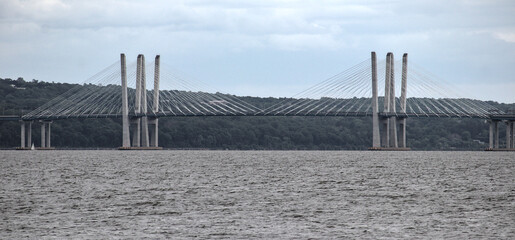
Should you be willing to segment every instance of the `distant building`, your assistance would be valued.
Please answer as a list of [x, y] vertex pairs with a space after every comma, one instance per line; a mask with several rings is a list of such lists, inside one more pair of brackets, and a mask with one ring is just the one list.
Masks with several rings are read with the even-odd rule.
[[10, 84], [10, 86], [16, 89], [23, 90], [27, 89], [23, 87], [17, 87], [16, 85], [12, 84]]

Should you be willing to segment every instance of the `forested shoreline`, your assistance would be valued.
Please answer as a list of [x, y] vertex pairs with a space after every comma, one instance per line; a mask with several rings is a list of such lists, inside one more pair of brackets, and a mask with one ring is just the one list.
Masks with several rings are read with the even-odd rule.
[[[165, 148], [194, 149], [289, 150], [363, 150], [370, 147], [372, 137], [371, 118], [367, 117], [271, 117], [267, 116], [239, 117], [177, 117], [159, 118], [159, 145]], [[408, 146], [415, 150], [479, 150], [488, 146], [488, 125], [485, 120], [464, 118], [458, 119], [409, 118], [407, 122], [407, 132]], [[54, 121], [52, 125], [52, 145], [58, 148], [115, 148], [121, 146], [121, 119], [67, 119]], [[21, 115], [47, 102], [78, 84], [52, 83], [34, 80], [28, 81], [19, 78], [15, 80], [9, 79], [0, 79], [0, 110], [3, 115]], [[11, 148], [19, 145], [20, 126], [18, 122], [10, 121], [0, 121], [0, 148]], [[240, 97], [241, 99], [258, 107], [268, 106], [281, 100], [276, 98]], [[515, 109], [515, 104], [505, 104], [489, 101], [487, 103], [504, 111]], [[39, 144], [39, 123], [33, 125], [33, 141], [37, 147]]]

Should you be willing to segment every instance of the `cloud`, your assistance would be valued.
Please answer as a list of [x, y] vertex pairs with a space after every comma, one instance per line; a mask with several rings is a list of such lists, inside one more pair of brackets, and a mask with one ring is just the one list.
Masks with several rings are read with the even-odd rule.
[[287, 35], [281, 34], [274, 34], [269, 37], [269, 41], [271, 45], [275, 46], [282, 50], [296, 51], [300, 50], [313, 49], [324, 50], [326, 49], [331, 50], [335, 50], [344, 46], [344, 43], [333, 38], [333, 36], [329, 34], [291, 34]]
[[515, 43], [515, 31], [513, 32], [498, 32], [494, 33], [494, 36], [498, 39], [502, 40], [509, 43]]
[[[83, 79], [115, 60], [120, 52], [158, 54], [179, 64], [195, 64], [191, 68], [200, 75], [224, 82], [242, 82], [236, 75], [219, 77], [202, 72], [212, 69], [247, 69], [253, 67], [243, 65], [250, 63], [262, 67], [267, 64], [280, 66], [285, 60], [299, 72], [296, 77], [322, 75], [338, 72], [368, 57], [370, 51], [376, 50], [380, 54], [392, 51], [398, 56], [404, 52], [410, 52], [410, 58], [440, 76], [459, 82], [478, 83], [489, 77], [505, 82], [512, 81], [515, 49], [515, 20], [512, 16], [515, 11], [515, 2], [507, 0], [481, 1], [445, 1], [441, 0], [403, 1], [355, 0], [347, 1], [273, 0], [251, 1], [227, 0], [216, 1], [208, 0], [145, 0], [3, 0], [0, 9], [0, 72], [5, 75], [0, 77], [23, 77], [60, 81], [69, 81], [76, 78]], [[285, 69], [278, 68], [270, 72], [253, 72], [255, 79], [269, 79], [270, 83], [287, 74], [278, 72]]]

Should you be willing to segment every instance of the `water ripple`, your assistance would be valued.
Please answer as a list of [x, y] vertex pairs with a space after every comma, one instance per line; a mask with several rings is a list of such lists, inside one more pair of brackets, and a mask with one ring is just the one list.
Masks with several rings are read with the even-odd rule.
[[514, 153], [480, 152], [357, 152], [335, 151], [130, 151], [0, 151], [0, 239], [34, 238], [51, 238], [95, 239], [102, 238], [172, 238], [176, 239], [247, 238], [373, 238], [482, 238], [515, 239], [515, 157]]

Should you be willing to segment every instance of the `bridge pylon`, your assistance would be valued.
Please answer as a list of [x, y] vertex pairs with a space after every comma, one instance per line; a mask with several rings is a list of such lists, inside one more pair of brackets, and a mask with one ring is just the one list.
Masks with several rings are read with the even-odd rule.
[[[404, 52], [402, 62], [402, 73], [401, 86], [400, 107], [400, 113], [405, 114], [406, 112], [406, 108], [407, 100], [406, 96], [407, 92], [407, 66], [408, 54]], [[399, 142], [400, 148], [405, 148], [407, 147], [406, 142], [406, 119], [405, 117], [399, 118], [398, 116], [399, 130]]]
[[[126, 67], [125, 55], [122, 52], [121, 57], [122, 105], [122, 122], [123, 134], [122, 147], [118, 148], [121, 150], [158, 150], [163, 148], [158, 147], [158, 120], [154, 113], [154, 116], [150, 119], [148, 119], [147, 99], [145, 61], [144, 54], [139, 54], [137, 60], [134, 114], [130, 119], [128, 111], [128, 93]], [[159, 89], [159, 65], [159, 55], [156, 57], [154, 77], [154, 108], [151, 110], [155, 113], [158, 113]], [[132, 127], [132, 145], [130, 139], [131, 131], [130, 131]], [[150, 139], [149, 138], [149, 126], [151, 126]]]
[[[152, 110], [155, 115], [159, 112], [159, 92], [160, 70], [160, 55], [157, 55], [155, 58], [154, 80], [154, 89], [153, 104], [153, 108]], [[150, 129], [150, 147], [158, 147], [158, 118], [156, 117], [151, 117], [148, 121], [148, 122]]]
[[[396, 113], [395, 80], [394, 62], [394, 56], [392, 52], [387, 53], [386, 59], [385, 80], [385, 91], [383, 109], [381, 118], [379, 121], [380, 113], [378, 107], [377, 78], [377, 61], [375, 52], [372, 52], [372, 104], [373, 144], [370, 150], [393, 150], [398, 151], [411, 150], [406, 147], [406, 120], [405, 116], [399, 117]], [[403, 56], [401, 90], [400, 105], [401, 113], [406, 113], [407, 76], [407, 56], [406, 52]], [[400, 137], [398, 137], [400, 131]]]
[[378, 101], [377, 75], [377, 64], [376, 53], [372, 51], [371, 55], [372, 73], [372, 102], [373, 134], [373, 142], [372, 147], [373, 149], [377, 149], [381, 148], [380, 129], [379, 124]]
[[122, 98], [122, 147], [120, 148], [130, 148], [130, 137], [129, 128], [128, 105], [127, 79], [126, 68], [126, 61], [125, 54], [122, 53], [120, 57], [121, 63], [121, 76]]

